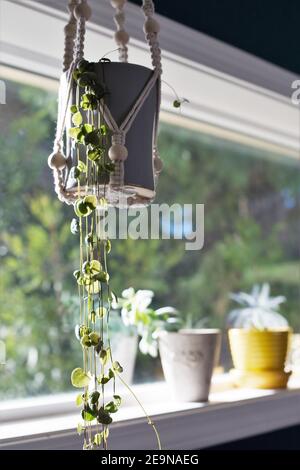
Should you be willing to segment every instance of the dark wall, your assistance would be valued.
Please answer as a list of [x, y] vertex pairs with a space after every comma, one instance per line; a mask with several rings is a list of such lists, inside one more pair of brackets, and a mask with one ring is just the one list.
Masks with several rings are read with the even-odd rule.
[[[155, 0], [156, 10], [163, 15], [253, 54], [277, 65], [300, 74], [300, 62], [299, 45], [300, 35], [299, 31], [300, 5], [300, 0], [222, 0], [190, 0], [183, 2], [179, 0]], [[129, 0], [141, 6], [142, 0]]]
[[229, 443], [212, 447], [207, 450], [300, 450], [300, 425], [291, 427], [283, 429], [260, 435], [246, 439], [244, 439]]

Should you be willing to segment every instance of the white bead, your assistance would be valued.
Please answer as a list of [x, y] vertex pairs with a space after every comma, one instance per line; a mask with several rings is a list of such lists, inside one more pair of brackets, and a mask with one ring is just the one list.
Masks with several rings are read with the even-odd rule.
[[111, 5], [115, 8], [122, 8], [126, 2], [126, 0], [111, 0]]
[[87, 22], [90, 18], [92, 13], [91, 9], [87, 3], [84, 3], [77, 5], [74, 10], [74, 15], [77, 20], [84, 17]]
[[144, 26], [144, 30], [145, 34], [150, 33], [158, 33], [160, 30], [160, 26], [158, 22], [153, 18], [149, 18], [145, 21]]
[[115, 40], [115, 42], [119, 45], [126, 45], [129, 41], [129, 35], [126, 31], [122, 30], [120, 30], [116, 32], [114, 36]]
[[108, 152], [108, 154], [109, 158], [113, 161], [124, 161], [126, 160], [128, 156], [128, 152], [126, 147], [120, 144], [113, 144], [110, 148]]
[[62, 170], [65, 168], [66, 164], [66, 160], [63, 154], [59, 151], [54, 151], [48, 158], [48, 166], [52, 169]]

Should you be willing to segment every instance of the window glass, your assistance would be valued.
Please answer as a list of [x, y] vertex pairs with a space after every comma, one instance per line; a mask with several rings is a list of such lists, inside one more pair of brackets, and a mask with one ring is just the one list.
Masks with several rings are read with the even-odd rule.
[[[205, 205], [205, 243], [201, 251], [186, 251], [183, 240], [114, 240], [110, 264], [113, 289], [119, 294], [130, 285], [136, 289], [152, 289], [155, 293], [153, 304], [156, 308], [169, 305], [176, 307], [189, 325], [224, 326], [226, 315], [231, 307], [228, 295], [232, 290], [250, 290], [254, 283], [270, 282], [273, 295], [286, 295], [287, 301], [281, 308], [296, 331], [300, 326], [298, 311], [299, 299], [299, 221], [300, 204], [299, 175], [296, 161], [284, 155], [270, 153], [162, 123], [160, 135], [160, 152], [165, 164], [159, 183], [157, 202]], [[47, 166], [47, 156], [51, 151], [56, 115], [56, 97], [54, 93], [17, 83], [7, 81], [7, 105], [1, 105], [0, 124], [1, 169], [0, 174], [0, 339], [6, 344], [6, 366], [1, 366], [0, 399], [54, 393], [71, 390], [70, 371], [81, 363], [81, 351], [74, 335], [78, 309], [75, 285], [72, 274], [78, 263], [77, 239], [69, 232], [74, 210], [58, 201], [54, 192], [52, 176]], [[161, 380], [162, 374], [159, 361], [138, 353], [134, 378], [136, 382]], [[131, 336], [116, 319], [112, 325], [116, 338]]]

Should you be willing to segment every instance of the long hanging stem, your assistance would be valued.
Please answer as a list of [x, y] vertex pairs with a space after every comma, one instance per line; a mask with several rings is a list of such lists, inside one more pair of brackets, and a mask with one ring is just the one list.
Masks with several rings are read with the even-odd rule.
[[[110, 141], [106, 134], [106, 129], [98, 95], [99, 87], [94, 89], [91, 85], [85, 86], [85, 94], [81, 97], [83, 105], [80, 101], [80, 94], [79, 86], [83, 83], [77, 79], [76, 105], [72, 106], [71, 111], [74, 115], [72, 120], [76, 127], [71, 129], [71, 138], [75, 140], [73, 147], [77, 157], [76, 177], [78, 181], [77, 193], [78, 199], [74, 205], [75, 212], [79, 219], [79, 269], [74, 272], [78, 285], [80, 321], [79, 330], [79, 338], [81, 342], [83, 355], [83, 368], [76, 368], [72, 373], [72, 382], [75, 387], [83, 389], [84, 393], [79, 396], [79, 404], [82, 408], [82, 415], [84, 427], [84, 448], [88, 449], [99, 448], [108, 449], [107, 439], [109, 431], [109, 426], [112, 421], [111, 414], [116, 412], [120, 405], [120, 399], [116, 393], [116, 376], [129, 391], [140, 406], [155, 434], [159, 450], [162, 444], [157, 429], [141, 403], [131, 388], [120, 375], [121, 366], [113, 361], [110, 332], [110, 315], [113, 293], [110, 288], [107, 257], [110, 246], [101, 226], [102, 218], [99, 206], [106, 210], [107, 183], [109, 172], [113, 170], [113, 165], [106, 157], [106, 151]], [[113, 402], [106, 403], [105, 399], [106, 383], [113, 379]], [[83, 60], [78, 67], [74, 76], [80, 77], [85, 67], [90, 71], [91, 64]], [[85, 161], [81, 161], [79, 148], [82, 144], [86, 146]], [[102, 66], [103, 82], [100, 87], [106, 88], [104, 73]], [[97, 423], [96, 428], [91, 427], [95, 419]], [[97, 366], [100, 374], [97, 378]]]
[[146, 411], [144, 407], [140, 401], [137, 396], [131, 388], [124, 380], [116, 370], [115, 373], [124, 386], [127, 388], [134, 398], [142, 410], [146, 417], [149, 425], [152, 426], [154, 433], [155, 433], [158, 446], [158, 450], [162, 450], [161, 442], [159, 434], [156, 427], [154, 423]]

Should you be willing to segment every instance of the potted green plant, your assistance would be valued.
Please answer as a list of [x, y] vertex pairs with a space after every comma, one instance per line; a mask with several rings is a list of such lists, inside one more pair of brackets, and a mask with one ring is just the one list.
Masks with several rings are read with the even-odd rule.
[[230, 348], [234, 366], [232, 373], [235, 385], [260, 388], [285, 388], [291, 372], [285, 371], [285, 365], [289, 344], [289, 339], [292, 331], [287, 321], [279, 312], [279, 306], [286, 300], [284, 296], [271, 297], [269, 283], [261, 286], [255, 285], [250, 294], [243, 292], [230, 295], [231, 299], [240, 304], [241, 308], [232, 310], [228, 317], [229, 332], [228, 330]]
[[114, 357], [117, 361], [121, 362], [124, 370], [122, 376], [124, 380], [128, 385], [132, 384], [136, 359], [138, 343], [138, 336], [135, 328], [131, 327], [127, 328], [124, 324], [118, 312], [112, 310], [110, 316], [111, 346], [114, 353]]
[[157, 333], [163, 329], [172, 330], [177, 329], [180, 324], [180, 320], [177, 316], [177, 311], [172, 307], [165, 307], [157, 309], [152, 309], [151, 304], [154, 296], [154, 292], [150, 290], [135, 290], [131, 287], [122, 292], [122, 296], [114, 306], [115, 307], [121, 309], [121, 315], [124, 325], [129, 328], [135, 328], [138, 336], [140, 337], [139, 346], [140, 351], [144, 354], [148, 354], [153, 357], [157, 357], [158, 353]]
[[140, 290], [136, 292], [132, 287], [124, 291], [118, 305], [121, 309], [121, 313], [124, 323], [128, 326], [135, 326], [140, 337], [139, 347], [142, 353], [156, 357], [159, 351], [165, 378], [175, 399], [182, 401], [207, 401], [209, 392], [213, 369], [218, 361], [221, 337], [219, 329], [202, 328], [195, 324], [191, 324], [190, 317], [184, 321], [179, 314], [177, 310], [172, 307], [165, 307], [154, 310], [151, 305], [154, 294], [151, 290]]

